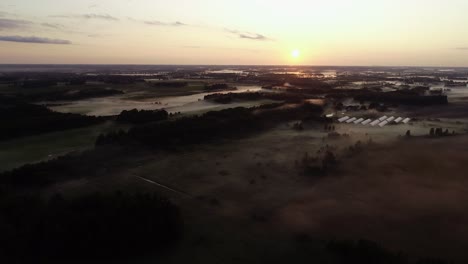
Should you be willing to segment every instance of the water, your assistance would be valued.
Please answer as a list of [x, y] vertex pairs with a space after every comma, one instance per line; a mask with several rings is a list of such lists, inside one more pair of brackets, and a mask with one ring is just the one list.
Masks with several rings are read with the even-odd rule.
[[[204, 96], [215, 93], [230, 93], [228, 92], [238, 93], [250, 91], [255, 92], [262, 91], [261, 86], [238, 86], [238, 90], [234, 91], [213, 92], [182, 96], [162, 97], [156, 97], [138, 100], [128, 99], [136, 94], [129, 94], [100, 98], [95, 98], [83, 100], [72, 101], [54, 102], [55, 106], [50, 107], [52, 110], [65, 113], [75, 113], [98, 116], [106, 116], [117, 115], [124, 110], [130, 110], [134, 109], [143, 110], [153, 110], [164, 109], [172, 113], [177, 112], [181, 112], [185, 113], [190, 112], [207, 111], [211, 109], [215, 109], [220, 107], [220, 104], [215, 103], [203, 100]], [[259, 103], [250, 102], [247, 104], [240, 104], [243, 106], [255, 105]]]

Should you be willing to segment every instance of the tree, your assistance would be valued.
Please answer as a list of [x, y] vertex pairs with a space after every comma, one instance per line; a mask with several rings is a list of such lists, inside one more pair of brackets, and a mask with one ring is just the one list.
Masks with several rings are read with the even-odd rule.
[[26, 258], [19, 263], [68, 263], [72, 260], [81, 263], [87, 263], [91, 260], [101, 260], [106, 263], [113, 263], [115, 259], [139, 256], [148, 252], [165, 252], [177, 243], [182, 236], [183, 228], [182, 217], [177, 206], [166, 198], [154, 193], [128, 193], [118, 192], [114, 194], [89, 194], [77, 197], [65, 198], [61, 195], [57, 194], [48, 199], [44, 199], [34, 196], [19, 196], [14, 199], [3, 199], [0, 204], [2, 239], [0, 239], [0, 259], [15, 260], [4, 263], [18, 263], [17, 259]]
[[430, 136], [434, 136], [435, 135], [435, 131], [434, 128], [431, 128], [430, 130], [430, 134], [429, 132]]
[[406, 133], [406, 137], [411, 137], [411, 132], [409, 129]]
[[336, 164], [337, 162], [336, 156], [335, 156], [333, 152], [329, 151], [327, 151], [322, 161], [322, 166], [325, 170], [330, 168]]

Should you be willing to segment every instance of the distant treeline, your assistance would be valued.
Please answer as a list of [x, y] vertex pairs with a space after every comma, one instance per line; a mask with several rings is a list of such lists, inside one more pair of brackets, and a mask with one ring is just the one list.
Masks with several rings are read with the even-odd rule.
[[83, 85], [89, 82], [100, 82], [110, 84], [131, 84], [145, 81], [144, 77], [138, 76], [113, 74], [86, 75], [71, 73], [40, 73], [28, 72], [26, 73], [11, 73], [5, 76], [0, 76], [0, 83], [7, 83], [19, 87], [31, 89], [32, 88], [43, 88], [55, 86], [59, 84], [76, 85]]
[[46, 79], [32, 80], [16, 81], [14, 84], [19, 87], [28, 89], [41, 88], [45, 88], [49, 87], [56, 86], [60, 83], [66, 84], [69, 85], [85, 85], [87, 80], [83, 77], [74, 77], [67, 79], [63, 80], [57, 79]]
[[188, 82], [174, 81], [165, 81], [163, 82], [150, 82], [152, 86], [157, 87], [166, 87], [179, 88], [188, 86]]
[[255, 80], [259, 81], [265, 85], [266, 87], [271, 86], [281, 86], [287, 83], [292, 86], [295, 86], [306, 89], [328, 89], [333, 87], [332, 85], [326, 82], [319, 80], [316, 78], [301, 78], [294, 74], [278, 74], [270, 73], [259, 76], [255, 76], [251, 77]]
[[83, 178], [84, 177], [91, 178], [109, 174], [120, 169], [122, 167], [129, 165], [123, 162], [116, 164], [112, 164], [113, 160], [125, 156], [127, 152], [118, 148], [110, 148], [108, 149], [96, 149], [87, 151], [77, 154], [72, 153], [67, 155], [58, 157], [50, 160], [32, 164], [28, 164], [12, 170], [0, 173], [0, 192], [9, 193], [14, 193], [26, 189], [28, 190], [43, 187], [73, 179]]
[[51, 132], [77, 128], [87, 126], [94, 125], [104, 121], [106, 119], [99, 117], [85, 116], [77, 114], [55, 112], [43, 106], [26, 103], [19, 101], [16, 99], [0, 96], [0, 119], [2, 124], [2, 128], [0, 131], [0, 140], [4, 140], [18, 137], [34, 135]]
[[120, 123], [140, 124], [145, 123], [167, 120], [169, 116], [168, 112], [164, 110], [140, 110], [134, 109], [128, 111], [126, 110], [122, 111], [117, 117], [116, 121]]
[[234, 100], [249, 101], [255, 101], [259, 100], [266, 99], [277, 101], [282, 101], [290, 103], [297, 103], [301, 102], [305, 99], [310, 99], [310, 96], [306, 96], [302, 94], [296, 93], [271, 93], [265, 92], [267, 93], [257, 92], [246, 92], [242, 93], [229, 93], [225, 94], [219, 93], [207, 95], [204, 98], [204, 100], [208, 100], [224, 104], [230, 103]]
[[64, 261], [68, 263], [72, 261], [106, 261], [138, 257], [147, 254], [163, 254], [177, 242], [182, 234], [182, 220], [178, 208], [168, 200], [156, 194], [127, 194], [119, 192], [111, 195], [96, 194], [70, 199], [65, 198], [60, 195], [55, 195], [46, 200], [40, 197], [31, 196], [21, 197], [5, 197], [0, 200], [0, 261], [7, 263], [51, 263], [47, 261]]
[[38, 93], [30, 92], [26, 93], [22, 91], [17, 95], [22, 98], [29, 101], [57, 101], [78, 100], [91, 98], [104, 97], [124, 94], [124, 92], [119, 90], [106, 88], [102, 88], [96, 87], [90, 88], [72, 89], [64, 87], [63, 89], [55, 89], [50, 91], [46, 91]]
[[231, 89], [231, 90], [235, 90], [237, 88], [231, 87], [229, 87], [229, 85], [225, 83], [217, 83], [215, 84], [206, 84], [204, 89], [208, 91], [215, 91]]
[[438, 82], [441, 80], [437, 77], [428, 77], [414, 76], [412, 77], [408, 77], [404, 79], [404, 82], [408, 84], [421, 83], [431, 83]]
[[330, 84], [313, 78], [291, 78], [293, 79], [288, 79], [287, 82], [291, 85], [303, 88], [304, 89], [326, 89], [328, 90], [334, 87]]
[[27, 89], [34, 88], [42, 88], [49, 87], [57, 85], [57, 81], [55, 80], [46, 79], [42, 80], [27, 80], [17, 83], [23, 88], [29, 88]]
[[322, 108], [314, 105], [305, 104], [295, 107], [282, 108], [280, 103], [251, 108], [236, 108], [210, 112], [200, 116], [186, 117], [171, 121], [142, 125], [138, 125], [132, 128], [127, 132], [120, 131], [104, 135], [100, 135], [96, 142], [96, 145], [138, 143], [156, 148], [161, 147], [169, 147], [195, 143], [200, 143], [209, 140], [230, 137], [238, 137], [256, 131], [260, 131], [278, 123], [290, 120], [296, 120], [304, 118], [319, 117], [322, 112]]
[[418, 91], [395, 91], [393, 92], [385, 92], [387, 93], [379, 92], [371, 92], [359, 93], [354, 96], [354, 99], [358, 101], [367, 101], [383, 103], [393, 103], [407, 105], [433, 105], [448, 104], [448, 100], [447, 96], [443, 95], [425, 96], [419, 95]]

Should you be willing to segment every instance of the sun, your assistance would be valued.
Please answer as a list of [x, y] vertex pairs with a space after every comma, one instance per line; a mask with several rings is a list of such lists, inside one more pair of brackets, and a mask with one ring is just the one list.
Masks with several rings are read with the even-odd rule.
[[300, 51], [297, 49], [296, 49], [291, 52], [291, 56], [294, 58], [298, 58], [300, 55]]

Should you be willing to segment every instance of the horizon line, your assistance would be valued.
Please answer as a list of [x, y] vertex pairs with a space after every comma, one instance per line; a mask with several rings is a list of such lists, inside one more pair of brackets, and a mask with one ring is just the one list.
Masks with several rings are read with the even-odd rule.
[[308, 65], [274, 64], [137, 64], [131, 63], [127, 64], [123, 63], [0, 63], [0, 66], [66, 66], [193, 66], [204, 67], [208, 66], [231, 67], [358, 67], [381, 68], [467, 68], [468, 70], [468, 66], [432, 66], [416, 65], [412, 66], [404, 65], [330, 65]]

